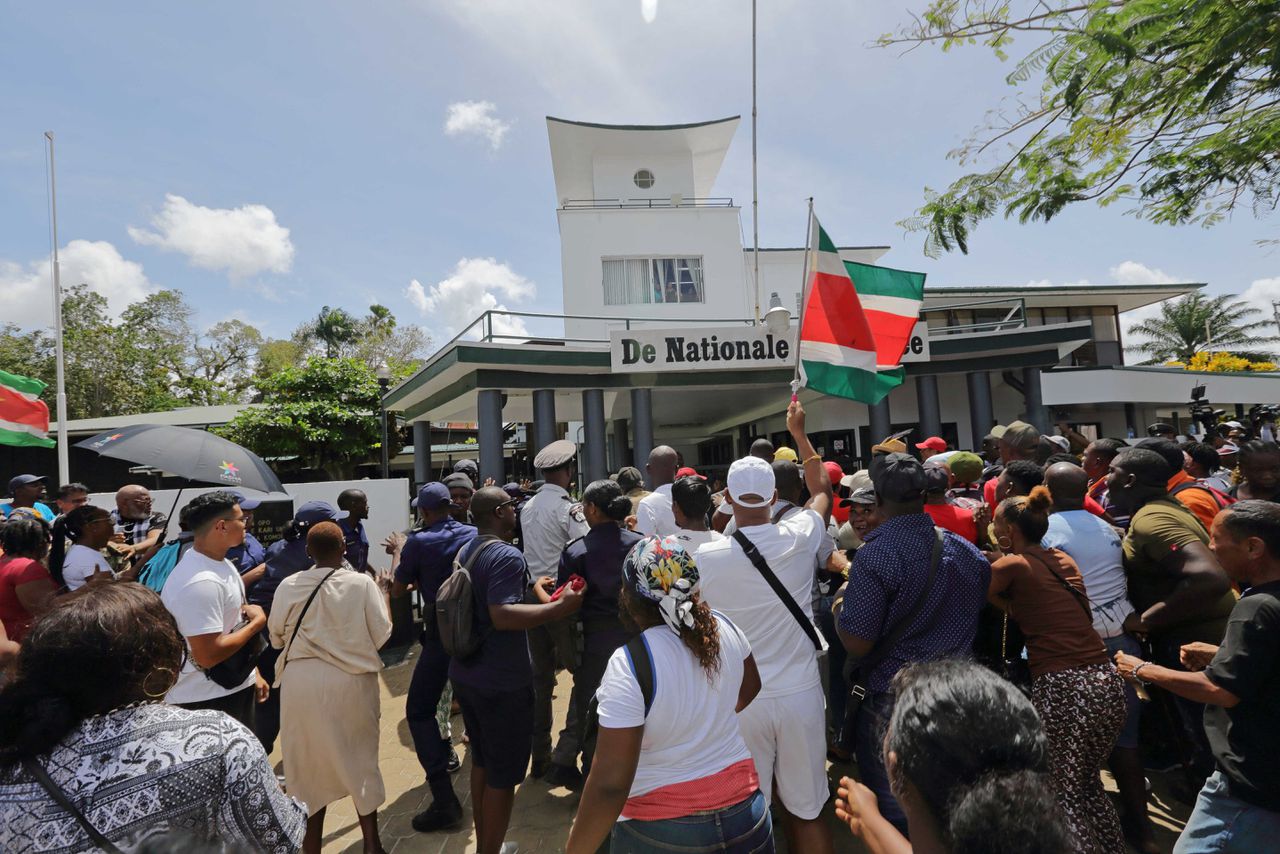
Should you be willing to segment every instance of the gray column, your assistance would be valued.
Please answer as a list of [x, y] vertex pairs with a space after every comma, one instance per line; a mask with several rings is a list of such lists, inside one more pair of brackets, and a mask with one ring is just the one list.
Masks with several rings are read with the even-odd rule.
[[582, 391], [582, 401], [584, 429], [584, 446], [580, 454], [579, 462], [586, 484], [607, 477], [606, 454], [606, 423], [604, 414], [603, 391], [599, 389], [587, 389]]
[[611, 449], [612, 457], [612, 471], [617, 471], [631, 464], [628, 454], [629, 445], [628, 440], [628, 423], [626, 419], [617, 419], [613, 420], [612, 445]]
[[1047, 434], [1051, 427], [1049, 411], [1043, 403], [1041, 385], [1041, 371], [1038, 367], [1023, 368], [1024, 397], [1028, 420], [1043, 434]]
[[736, 458], [745, 458], [749, 454], [752, 441], [751, 424], [742, 424], [738, 429]]
[[983, 440], [995, 423], [990, 376], [987, 371], [974, 371], [967, 374], [967, 382], [969, 401], [969, 411], [971, 434], [971, 449], [981, 450]]
[[479, 476], [482, 483], [490, 477], [500, 484], [505, 482], [505, 468], [502, 437], [503, 431], [502, 412], [503, 408], [502, 393], [495, 389], [487, 389], [478, 391], [477, 400], [478, 437], [479, 453]]
[[[868, 405], [871, 443], [875, 444], [880, 442], [892, 433], [892, 423], [887, 394], [878, 404]], [[869, 454], [869, 448], [865, 450]]]
[[651, 392], [650, 388], [632, 388], [631, 393], [631, 404], [634, 464], [642, 472], [646, 472], [647, 459], [654, 446]]
[[939, 398], [936, 375], [920, 375], [915, 377], [918, 411], [919, 430], [924, 437], [941, 436], [942, 427]]
[[1140, 425], [1136, 405], [1131, 402], [1124, 403], [1124, 410], [1126, 430], [1126, 436], [1143, 436], [1145, 433], [1145, 425]]
[[414, 487], [432, 480], [432, 451], [430, 439], [430, 421], [424, 420], [413, 422], [414, 472]]
[[532, 452], [535, 456], [540, 450], [558, 438], [556, 433], [555, 398], [555, 390], [545, 389], [539, 389], [532, 392], [534, 433]]

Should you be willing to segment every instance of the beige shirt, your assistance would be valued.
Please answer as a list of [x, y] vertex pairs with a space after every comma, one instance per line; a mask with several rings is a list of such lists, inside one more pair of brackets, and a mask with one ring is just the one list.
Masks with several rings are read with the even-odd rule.
[[[326, 581], [303, 618], [303, 623], [291, 648], [282, 653], [276, 667], [276, 687], [288, 661], [304, 658], [318, 658], [348, 673], [357, 674], [382, 671], [383, 665], [377, 651], [391, 634], [392, 627], [382, 592], [371, 577], [346, 568], [338, 570]], [[271, 643], [275, 648], [284, 648], [289, 641], [305, 604], [314, 589], [329, 572], [330, 568], [314, 567], [287, 577], [276, 591], [268, 624]]]

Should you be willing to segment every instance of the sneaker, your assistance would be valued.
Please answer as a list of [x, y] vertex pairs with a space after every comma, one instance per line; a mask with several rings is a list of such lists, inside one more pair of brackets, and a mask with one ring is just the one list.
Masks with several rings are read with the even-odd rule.
[[463, 808], [456, 798], [448, 802], [443, 802], [436, 800], [425, 810], [412, 818], [412, 827], [419, 832], [431, 832], [440, 830], [453, 829], [460, 825], [463, 815]]
[[451, 773], [455, 773], [461, 769], [461, 762], [456, 750], [451, 748], [446, 767], [447, 772]]
[[580, 791], [583, 785], [583, 777], [580, 771], [575, 767], [562, 765], [551, 761], [543, 778], [550, 787], [562, 787], [574, 791]]

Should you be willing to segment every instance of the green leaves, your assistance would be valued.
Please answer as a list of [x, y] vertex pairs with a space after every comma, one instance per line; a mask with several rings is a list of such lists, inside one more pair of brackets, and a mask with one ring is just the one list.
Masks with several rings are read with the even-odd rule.
[[1187, 363], [1199, 352], [1227, 352], [1235, 356], [1253, 360], [1267, 360], [1272, 353], [1259, 345], [1279, 343], [1280, 338], [1269, 334], [1275, 327], [1270, 319], [1252, 319], [1263, 312], [1229, 295], [1208, 297], [1201, 293], [1193, 293], [1179, 299], [1167, 301], [1160, 305], [1160, 315], [1130, 327], [1126, 335], [1139, 338], [1126, 349], [1148, 356], [1147, 364], [1161, 364], [1171, 361]]

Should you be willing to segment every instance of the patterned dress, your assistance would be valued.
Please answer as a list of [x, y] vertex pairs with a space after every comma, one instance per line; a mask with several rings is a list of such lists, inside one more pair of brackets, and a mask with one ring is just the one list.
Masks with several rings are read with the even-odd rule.
[[[306, 809], [282, 792], [260, 744], [246, 728], [221, 712], [194, 711], [160, 704], [120, 709], [86, 719], [40, 763], [97, 830], [125, 852], [159, 840], [200, 847], [212, 844], [229, 849], [283, 854], [299, 850], [305, 829]], [[0, 851], [69, 854], [96, 850], [85, 831], [20, 764], [0, 771]]]

